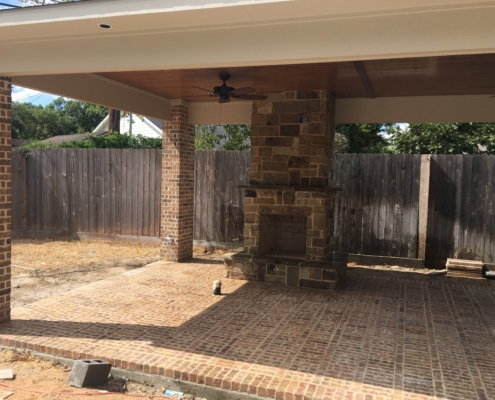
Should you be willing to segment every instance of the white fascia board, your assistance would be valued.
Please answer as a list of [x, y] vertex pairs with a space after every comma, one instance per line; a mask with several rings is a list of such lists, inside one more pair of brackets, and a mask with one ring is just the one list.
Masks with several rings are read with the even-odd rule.
[[445, 55], [495, 53], [495, 5], [490, 7], [444, 10], [440, 11], [334, 19], [323, 19], [307, 21], [295, 21], [210, 29], [184, 30], [87, 37], [0, 43], [0, 70], [0, 75], [10, 76], [48, 74], [150, 70], [196, 69], [209, 67], [222, 68], [240, 66], [273, 65], [432, 56]]
[[12, 79], [14, 85], [16, 85], [40, 91], [84, 101], [116, 109], [161, 119], [168, 120], [171, 114], [170, 100], [166, 98], [131, 87], [97, 75], [89, 74], [68, 74], [62, 75], [18, 76]]
[[[485, 95], [479, 96], [429, 96], [407, 97], [395, 97], [372, 99], [336, 99], [336, 124], [365, 123], [437, 123], [470, 122], [495, 122], [495, 99]], [[205, 102], [201, 103], [189, 103], [189, 120], [191, 124], [251, 124], [252, 102], [233, 102], [225, 104], [219, 104], [215, 102]]]
[[189, 103], [189, 122], [194, 125], [205, 124], [217, 125], [218, 124], [251, 124], [253, 103], [252, 101], [232, 101], [229, 103], [220, 104], [217, 102], [193, 102]]
[[336, 124], [367, 123], [444, 123], [467, 122], [495, 122], [495, 99], [487, 95], [478, 95], [474, 96], [430, 96], [408, 97], [395, 97], [371, 99], [336, 99]]

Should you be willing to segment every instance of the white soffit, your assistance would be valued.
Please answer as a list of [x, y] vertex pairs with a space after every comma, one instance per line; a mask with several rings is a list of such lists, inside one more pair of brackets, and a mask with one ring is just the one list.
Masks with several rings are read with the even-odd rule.
[[87, 74], [68, 74], [62, 75], [20, 76], [13, 78], [13, 84], [24, 87], [65, 97], [68, 97], [104, 106], [164, 120], [170, 119], [171, 111], [170, 100], [166, 98], [131, 87], [97, 75]]
[[[183, 0], [93, 0], [85, 2], [6, 11], [0, 13], [0, 54], [9, 54], [0, 58], [0, 74], [17, 75], [171, 69], [286, 64], [460, 54], [495, 53], [495, 1], [453, 0], [225, 0], [189, 0], [186, 7]], [[99, 22], [112, 25], [113, 29], [105, 31], [98, 27]]]

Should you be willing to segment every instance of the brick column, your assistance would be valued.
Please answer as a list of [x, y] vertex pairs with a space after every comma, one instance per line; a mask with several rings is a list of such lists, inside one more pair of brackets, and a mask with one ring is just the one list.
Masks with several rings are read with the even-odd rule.
[[161, 206], [161, 221], [160, 234], [162, 243], [161, 248], [161, 259], [166, 261], [183, 262], [192, 259], [193, 249], [194, 196], [195, 148], [194, 125], [188, 124], [188, 103], [181, 100], [172, 100], [171, 121], [164, 121], [163, 132], [162, 171]]
[[0, 323], [10, 321], [10, 315], [11, 268], [11, 162], [11, 84], [10, 78], [0, 77]]

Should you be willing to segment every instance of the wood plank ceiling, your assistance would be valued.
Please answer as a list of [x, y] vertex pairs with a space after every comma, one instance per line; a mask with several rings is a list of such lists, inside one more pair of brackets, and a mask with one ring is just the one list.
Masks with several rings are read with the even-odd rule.
[[228, 84], [236, 88], [247, 86], [255, 88], [261, 93], [313, 90], [327, 90], [333, 92], [337, 98], [357, 98], [382, 97], [415, 96], [466, 95], [495, 95], [495, 54], [436, 57], [350, 62], [225, 68], [219, 68], [155, 71], [141, 71], [102, 73], [100, 75], [131, 86], [172, 99], [184, 99], [190, 101], [218, 101], [192, 86], [210, 89], [221, 84], [217, 74], [228, 71], [232, 77]]

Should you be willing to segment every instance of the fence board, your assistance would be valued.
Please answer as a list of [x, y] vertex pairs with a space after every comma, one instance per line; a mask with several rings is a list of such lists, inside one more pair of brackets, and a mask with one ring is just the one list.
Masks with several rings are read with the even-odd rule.
[[417, 227], [418, 216], [420, 157], [400, 155], [360, 155], [336, 154], [334, 184], [343, 188], [343, 192], [337, 192], [336, 197], [334, 250], [339, 252], [396, 257], [417, 257], [417, 246], [418, 242]]
[[[158, 237], [160, 232], [161, 150], [125, 150], [61, 149], [57, 150], [32, 150], [27, 159], [14, 152], [12, 190], [13, 200], [12, 219], [13, 229], [22, 230], [72, 231]], [[362, 254], [416, 258], [418, 246], [418, 210], [421, 155], [362, 155], [336, 154], [334, 184], [343, 188], [335, 197], [335, 251]], [[427, 259], [465, 258], [494, 262], [495, 252], [495, 156], [478, 156], [462, 155], [450, 156], [432, 155], [431, 160], [430, 185], [426, 254]], [[248, 152], [229, 152], [197, 151], [195, 170], [195, 215], [194, 238], [198, 240], [239, 243], [243, 240], [243, 222], [244, 191], [237, 186], [249, 183], [250, 156]]]

